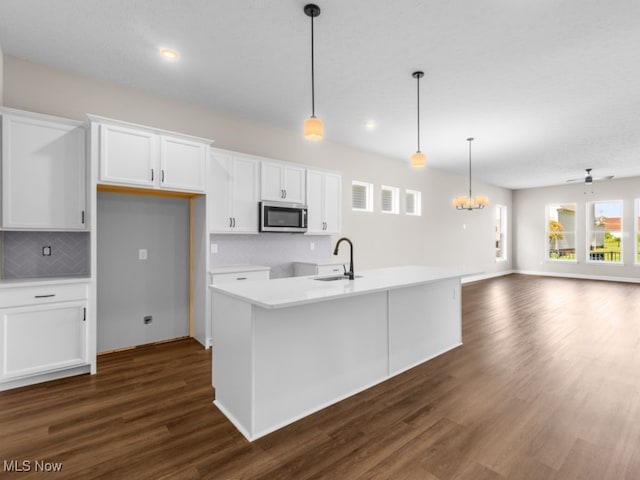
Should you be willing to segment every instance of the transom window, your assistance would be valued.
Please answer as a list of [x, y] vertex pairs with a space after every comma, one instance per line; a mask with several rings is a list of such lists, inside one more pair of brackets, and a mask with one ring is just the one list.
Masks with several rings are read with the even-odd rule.
[[588, 248], [587, 261], [602, 263], [622, 263], [622, 256], [623, 240], [622, 231], [623, 203], [621, 200], [603, 201], [587, 203], [587, 242]]
[[384, 213], [399, 214], [399, 189], [396, 187], [381, 185], [381, 211]]
[[407, 189], [405, 195], [405, 211], [407, 215], [421, 216], [421, 192]]
[[546, 219], [547, 260], [556, 261], [576, 261], [576, 203], [568, 203], [566, 204], [552, 204], [547, 206]]
[[352, 181], [352, 210], [357, 211], [373, 211], [373, 185], [369, 183], [357, 181]]

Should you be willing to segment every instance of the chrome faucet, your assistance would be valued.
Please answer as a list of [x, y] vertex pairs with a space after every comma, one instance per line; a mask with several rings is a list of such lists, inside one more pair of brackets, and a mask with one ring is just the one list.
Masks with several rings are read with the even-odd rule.
[[353, 245], [350, 239], [345, 237], [341, 237], [337, 242], [333, 254], [338, 255], [339, 246], [341, 242], [345, 241], [349, 243], [350, 247], [350, 260], [349, 271], [347, 272], [345, 267], [345, 276], [350, 280], [354, 280], [355, 276], [354, 274], [353, 253]]

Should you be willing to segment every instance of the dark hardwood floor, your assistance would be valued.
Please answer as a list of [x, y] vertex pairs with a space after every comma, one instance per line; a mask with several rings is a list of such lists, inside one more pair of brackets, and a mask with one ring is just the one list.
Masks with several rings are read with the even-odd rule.
[[[270, 435], [249, 444], [211, 403], [215, 394], [210, 384], [210, 354], [191, 339], [100, 356], [97, 375], [76, 377], [0, 393], [0, 461], [31, 461], [31, 472], [0, 473], [1, 478], [154, 479], [468, 479], [640, 479], [640, 285], [514, 275], [463, 286], [463, 346]], [[35, 473], [35, 461], [62, 462], [61, 473]]]

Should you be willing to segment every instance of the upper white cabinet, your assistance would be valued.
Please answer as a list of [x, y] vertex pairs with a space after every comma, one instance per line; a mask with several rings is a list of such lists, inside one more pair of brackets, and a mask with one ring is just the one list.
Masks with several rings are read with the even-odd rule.
[[206, 169], [210, 140], [176, 134], [94, 116], [89, 116], [99, 129], [99, 182], [104, 183], [171, 190], [204, 193], [206, 181]]
[[84, 125], [80, 122], [4, 108], [0, 112], [2, 116], [2, 228], [9, 229], [65, 230], [86, 230], [86, 158]]
[[341, 230], [341, 203], [342, 193], [341, 189], [342, 181], [341, 175], [336, 173], [307, 169], [307, 197], [306, 201], [308, 209], [308, 234], [321, 234], [319, 235], [338, 234]]
[[258, 233], [258, 204], [260, 200], [259, 194], [260, 160], [256, 158], [249, 156], [211, 148], [211, 158], [209, 172], [209, 185], [207, 199], [207, 207], [210, 231], [218, 233]]
[[305, 168], [298, 166], [284, 163], [262, 160], [261, 187], [261, 198], [264, 200], [283, 201], [304, 204], [306, 195], [305, 182]]

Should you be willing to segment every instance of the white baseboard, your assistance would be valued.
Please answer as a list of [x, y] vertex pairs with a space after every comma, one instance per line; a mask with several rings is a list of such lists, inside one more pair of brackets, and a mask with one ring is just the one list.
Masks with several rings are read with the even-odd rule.
[[572, 278], [589, 280], [610, 281], [615, 282], [636, 283], [640, 283], [640, 278], [636, 277], [623, 277], [613, 276], [591, 275], [585, 274], [563, 273], [539, 271], [521, 270], [515, 270], [510, 273], [524, 274], [524, 275], [546, 276], [564, 278]]
[[514, 273], [518, 273], [513, 270], [507, 270], [505, 271], [494, 272], [488, 273], [476, 274], [462, 277], [461, 282], [463, 284], [469, 283], [482, 280], [508, 275]]

